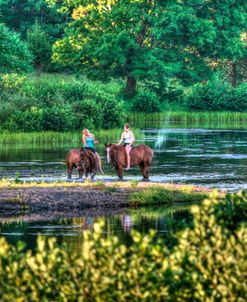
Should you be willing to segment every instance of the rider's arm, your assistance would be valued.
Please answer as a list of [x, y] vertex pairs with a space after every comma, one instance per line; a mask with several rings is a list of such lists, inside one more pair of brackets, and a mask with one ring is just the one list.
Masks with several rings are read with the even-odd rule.
[[122, 143], [123, 139], [123, 135], [122, 133], [121, 138], [118, 144], [119, 145]]
[[135, 141], [135, 138], [131, 130], [131, 139], [132, 137], [131, 145], [133, 145]]
[[97, 142], [99, 141], [95, 139], [94, 134], [92, 134], [93, 139], [95, 144], [99, 143]]
[[83, 133], [82, 140], [83, 146], [84, 144], [87, 148], [89, 146], [87, 145], [85, 135]]

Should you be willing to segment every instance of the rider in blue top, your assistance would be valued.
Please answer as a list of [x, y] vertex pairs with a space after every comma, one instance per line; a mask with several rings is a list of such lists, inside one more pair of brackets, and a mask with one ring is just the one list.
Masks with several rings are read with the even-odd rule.
[[89, 132], [89, 130], [87, 129], [85, 129], [81, 132], [83, 133], [82, 140], [82, 144], [83, 148], [89, 149], [90, 150], [95, 153], [95, 151], [94, 144], [99, 142], [97, 141], [96, 141], [93, 134]]

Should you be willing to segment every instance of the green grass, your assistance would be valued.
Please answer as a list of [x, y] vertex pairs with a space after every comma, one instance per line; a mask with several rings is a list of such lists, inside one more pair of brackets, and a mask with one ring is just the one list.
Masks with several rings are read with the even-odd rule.
[[[41, 131], [42, 132], [16, 132], [2, 131], [0, 134], [0, 144], [11, 144], [24, 143], [22, 144], [30, 143], [34, 144], [47, 143], [55, 143], [57, 144], [78, 142], [78, 145], [81, 141], [81, 130], [77, 130], [79, 131], [67, 132]], [[108, 142], [115, 140], [119, 140], [124, 129], [109, 129], [107, 130], [97, 130], [93, 131], [96, 139], [103, 143]], [[141, 133], [139, 129], [133, 129], [136, 138], [139, 139], [143, 138], [143, 133]]]
[[131, 125], [142, 128], [151, 126], [162, 127], [185, 127], [204, 128], [246, 128], [247, 126], [247, 113], [239, 112], [200, 112], [178, 111], [165, 111], [167, 112], [155, 113], [130, 113], [128, 116], [128, 121]]
[[133, 205], [170, 205], [183, 202], [183, 203], [188, 202], [192, 203], [197, 202], [199, 202], [205, 199], [208, 195], [208, 194], [200, 192], [195, 192], [192, 190], [182, 189], [178, 190], [174, 189], [170, 189], [155, 187], [153, 188], [148, 188], [141, 191], [132, 193], [129, 198], [129, 202]]
[[144, 207], [132, 208], [129, 212], [134, 222], [136, 222], [141, 218], [139, 217], [144, 217], [150, 219], [156, 219], [171, 218], [175, 213], [182, 212], [190, 210], [191, 204], [178, 204], [180, 205], [175, 205], [167, 207], [166, 205], [161, 206], [157, 207], [156, 205], [152, 206]]
[[38, 75], [35, 73], [31, 73], [27, 75], [27, 79], [28, 83], [32, 84], [41, 83], [47, 83], [47, 85], [55, 86], [59, 83], [66, 84], [78, 82], [79, 84], [84, 83], [88, 85], [86, 86], [90, 86], [95, 87], [95, 84], [101, 90], [110, 93], [114, 94], [118, 94], [121, 90], [124, 84], [119, 80], [113, 80], [108, 82], [104, 82], [104, 83], [100, 81], [91, 80], [82, 75], [78, 77], [72, 74], [60, 73], [42, 73]]

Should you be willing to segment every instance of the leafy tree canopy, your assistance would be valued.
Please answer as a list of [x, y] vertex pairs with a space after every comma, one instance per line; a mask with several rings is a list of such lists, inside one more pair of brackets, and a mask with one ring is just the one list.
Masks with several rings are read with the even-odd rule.
[[64, 25], [68, 16], [62, 15], [57, 12], [55, 8], [48, 7], [48, 4], [43, 0], [0, 0], [0, 18], [1, 22], [7, 25], [11, 29], [20, 33], [24, 38], [26, 35], [26, 31], [37, 22], [42, 25], [43, 30], [49, 35], [49, 39], [53, 42], [62, 36]]
[[36, 22], [27, 32], [27, 40], [29, 47], [32, 52], [34, 56], [33, 64], [37, 70], [48, 70], [50, 66], [51, 62], [51, 54], [52, 46], [49, 40], [48, 36], [39, 24]]
[[200, 81], [209, 77], [214, 65], [219, 60], [235, 60], [244, 56], [246, 48], [244, 41], [241, 37], [246, 27], [246, 1], [242, 0], [205, 1], [201, 0], [183, 0], [172, 1], [142, 0], [102, 0], [86, 1], [48, 0], [50, 4], [60, 6], [60, 11], [70, 13], [73, 20], [66, 29], [66, 35], [64, 39], [57, 41], [54, 47], [54, 60], [73, 66], [90, 77], [103, 80], [113, 77], [127, 77], [127, 89], [131, 90], [135, 89], [137, 79], [154, 79], [162, 82], [166, 78], [176, 77], [190, 83]]
[[31, 70], [32, 55], [31, 54], [26, 43], [21, 40], [19, 34], [13, 32], [8, 29], [5, 25], [0, 23], [0, 71], [1, 73], [17, 71], [15, 72], [27, 72]]

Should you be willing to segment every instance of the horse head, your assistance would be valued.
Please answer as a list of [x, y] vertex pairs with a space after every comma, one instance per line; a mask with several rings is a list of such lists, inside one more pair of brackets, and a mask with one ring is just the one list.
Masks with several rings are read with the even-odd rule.
[[85, 158], [86, 154], [85, 149], [81, 148], [80, 149], [80, 155], [81, 159], [80, 160], [76, 165], [77, 172], [78, 171], [84, 171], [85, 167]]
[[113, 145], [111, 143], [109, 144], [110, 143], [105, 143], [105, 151], [106, 163], [109, 164], [111, 163], [112, 149]]

